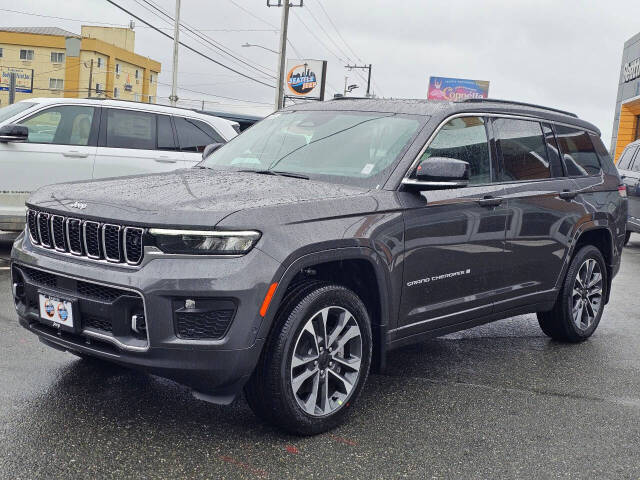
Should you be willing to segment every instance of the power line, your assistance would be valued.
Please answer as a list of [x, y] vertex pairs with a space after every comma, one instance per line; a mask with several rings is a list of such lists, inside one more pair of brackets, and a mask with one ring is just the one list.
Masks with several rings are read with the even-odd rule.
[[[279, 27], [269, 22], [254, 14], [254, 13], [238, 4], [233, 0], [229, 0], [229, 2], [250, 16], [267, 25], [275, 29], [275, 31], [280, 31]], [[287, 43], [298, 57], [301, 58], [301, 55], [292, 42], [287, 37]]]
[[327, 51], [342, 63], [345, 61], [331, 50], [323, 40], [319, 38], [313, 30], [308, 27], [306, 23], [302, 20], [301, 16], [297, 14], [294, 9], [294, 14], [303, 26], [305, 30], [313, 36]]
[[[193, 93], [221, 98], [229, 100], [239, 101], [247, 103], [266, 105], [272, 105], [266, 102], [254, 101], [225, 96], [213, 94], [179, 86], [178, 89], [186, 91]], [[166, 86], [170, 86], [171, 85], [163, 82], [158, 82], [158, 84]]]
[[[248, 63], [246, 58], [242, 57], [237, 54], [227, 47], [207, 36], [200, 33], [181, 20], [180, 26], [211, 45], [216, 49], [236, 60], [236, 61], [249, 67], [275, 80], [275, 76], [271, 73], [260, 70], [268, 68], [261, 65]], [[168, 20], [164, 19], [144, 5], [141, 4], [139, 0], [135, 0], [138, 4], [163, 20], [167, 22], [175, 22], [173, 17], [153, 2], [146, 0], [141, 0], [168, 18]], [[196, 38], [195, 40], [204, 45], [201, 41]], [[261, 69], [256, 68], [261, 66]]]
[[[212, 58], [182, 42], [179, 42], [179, 44], [191, 51], [211, 61], [216, 64], [241, 76], [260, 84], [271, 88], [275, 88], [275, 86], [249, 76]], [[112, 0], [105, 0], [109, 3], [131, 16], [152, 28], [159, 33], [173, 41], [174, 39], [172, 36], [154, 26]]]
[[329, 34], [310, 8], [307, 5], [307, 10], [315, 22], [326, 36], [333, 44], [337, 48], [339, 53], [341, 53], [350, 63], [352, 60], [349, 56], [336, 42], [330, 34]]
[[343, 42], [346, 46], [356, 58], [359, 62], [363, 62], [357, 54], [346, 41], [335, 24], [322, 3], [320, 0], [317, 2], [327, 18], [335, 30], [339, 37]]
[[[88, 23], [93, 24], [114, 26], [118, 27], [129, 28], [129, 24], [123, 24], [84, 19], [80, 19], [48, 15], [2, 8], [0, 8], [0, 11], [4, 11], [17, 14], [63, 20], [82, 23]], [[204, 32], [278, 32], [277, 28], [266, 29], [252, 28], [228, 28], [212, 29], [200, 28], [197, 30]], [[135, 28], [152, 28], [145, 25], [138, 26]], [[161, 29], [172, 29], [172, 27], [157, 27]]]

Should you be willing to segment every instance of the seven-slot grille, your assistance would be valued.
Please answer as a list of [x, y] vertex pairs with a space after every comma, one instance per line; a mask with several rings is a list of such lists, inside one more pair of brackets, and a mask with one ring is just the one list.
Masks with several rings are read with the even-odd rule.
[[62, 252], [97, 260], [106, 260], [113, 263], [126, 263], [130, 265], [136, 265], [141, 262], [143, 255], [142, 238], [144, 232], [142, 228], [124, 226], [65, 217], [29, 209], [27, 213], [27, 225], [31, 240], [35, 244]]

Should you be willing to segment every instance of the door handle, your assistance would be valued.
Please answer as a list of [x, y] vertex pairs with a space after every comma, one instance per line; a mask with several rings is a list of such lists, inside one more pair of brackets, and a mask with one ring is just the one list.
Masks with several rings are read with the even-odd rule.
[[489, 194], [482, 199], [477, 200], [477, 202], [480, 206], [487, 207], [493, 207], [498, 206], [503, 202], [503, 198], [490, 196]]
[[84, 158], [88, 157], [88, 153], [74, 150], [73, 150], [62, 153], [64, 154], [62, 155], [66, 157], [80, 158]]
[[577, 191], [563, 190], [563, 191], [559, 193], [559, 197], [562, 199], [566, 200], [570, 200], [576, 197], [578, 193]]
[[169, 157], [157, 157], [153, 159], [159, 163], [177, 163], [177, 160], [173, 159], [172, 159]]

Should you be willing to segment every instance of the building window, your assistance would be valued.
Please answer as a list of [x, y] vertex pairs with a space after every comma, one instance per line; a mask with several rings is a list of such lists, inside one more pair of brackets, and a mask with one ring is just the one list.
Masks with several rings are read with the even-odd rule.
[[29, 61], [33, 60], [34, 55], [34, 51], [33, 50], [21, 49], [20, 52], [20, 60]]
[[120, 98], [120, 93], [118, 88], [116, 86], [114, 89], [113, 97], [116, 98]]
[[139, 78], [139, 71], [137, 68], [135, 71], [135, 79], [138, 80]]
[[49, 81], [49, 89], [54, 90], [62, 90], [64, 81], [61, 79], [50, 78]]
[[153, 96], [149, 96], [148, 99], [148, 103], [155, 103], [154, 98]]
[[51, 52], [51, 62], [54, 63], [60, 63], [64, 62], [64, 58], [65, 54], [61, 52]]
[[4, 57], [3, 56], [3, 50], [4, 49], [0, 48], [0, 58]]
[[104, 90], [102, 85], [98, 83], [96, 83], [95, 90], [96, 94], [100, 94], [104, 93]]
[[121, 65], [118, 63], [116, 63], [115, 68], [115, 74], [118, 75], [121, 73]]
[[155, 75], [151, 74], [150, 73], [149, 82], [152, 84], [154, 81], [154, 76]]
[[134, 101], [139, 102], [140, 100], [140, 95], [137, 93], [135, 93], [134, 96]]
[[[636, 140], [640, 139], [640, 115], [636, 117], [636, 125], [635, 140]], [[1, 57], [1, 53], [0, 51], [0, 55]]]
[[103, 64], [102, 59], [101, 57], [98, 57], [97, 62], [97, 68], [102, 68]]

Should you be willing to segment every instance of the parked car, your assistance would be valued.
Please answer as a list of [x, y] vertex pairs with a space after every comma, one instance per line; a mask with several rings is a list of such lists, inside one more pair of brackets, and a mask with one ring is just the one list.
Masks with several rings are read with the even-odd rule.
[[628, 242], [632, 232], [640, 233], [640, 155], [637, 154], [640, 149], [640, 139], [629, 144], [625, 149], [621, 155], [617, 165], [623, 184], [626, 186], [629, 199], [629, 211], [626, 229], [625, 246]]
[[237, 123], [188, 110], [152, 104], [112, 100], [49, 98], [37, 98], [22, 101], [0, 109], [0, 224], [0, 231], [18, 231], [24, 229], [25, 209], [24, 204], [30, 192], [45, 184], [145, 173], [159, 172], [194, 166], [199, 160], [206, 144], [225, 142], [236, 136]]
[[627, 215], [626, 192], [596, 127], [568, 113], [531, 105], [493, 101], [447, 103], [401, 100], [338, 100], [317, 104], [295, 105], [268, 117], [207, 157], [198, 167], [168, 173], [48, 186], [33, 194], [28, 201], [28, 229], [15, 241], [11, 256], [13, 293], [20, 324], [53, 348], [133, 367], [189, 385], [199, 399], [225, 404], [232, 402], [243, 389], [255, 414], [293, 433], [312, 434], [337, 426], [354, 406], [371, 368], [382, 370], [389, 349], [514, 315], [536, 312], [543, 332], [556, 340], [582, 342], [594, 334], [610, 296], [611, 281], [619, 269]]

